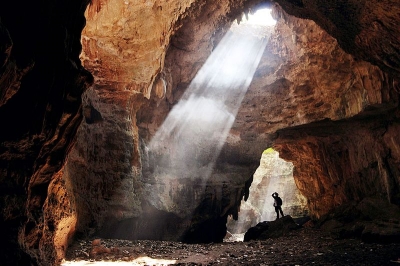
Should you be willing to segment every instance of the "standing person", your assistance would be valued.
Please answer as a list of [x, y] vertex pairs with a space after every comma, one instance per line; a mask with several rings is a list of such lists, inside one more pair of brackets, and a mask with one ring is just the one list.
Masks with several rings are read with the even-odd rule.
[[277, 215], [277, 218], [275, 219], [279, 219], [279, 212], [283, 218], [284, 215], [283, 212], [281, 208], [282, 204], [282, 199], [280, 198], [278, 193], [276, 192], [275, 191], [272, 195], [273, 199], [274, 197], [274, 202], [273, 206], [275, 207], [275, 211]]

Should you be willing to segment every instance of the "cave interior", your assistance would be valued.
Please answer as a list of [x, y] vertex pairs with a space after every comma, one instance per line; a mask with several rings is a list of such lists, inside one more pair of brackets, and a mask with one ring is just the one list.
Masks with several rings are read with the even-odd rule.
[[[0, 120], [3, 125], [0, 136], [0, 225], [2, 248], [0, 259], [14, 265], [59, 265], [73, 239], [95, 235], [106, 238], [149, 239], [201, 243], [222, 242], [226, 234], [228, 219], [240, 220], [243, 201], [251, 200], [253, 176], [260, 164], [260, 156], [271, 146], [287, 164], [293, 165], [292, 178], [311, 218], [322, 227], [332, 221], [351, 236], [368, 237], [373, 241], [395, 241], [400, 234], [400, 117], [399, 106], [400, 84], [400, 3], [396, 0], [344, 1], [260, 0], [194, 0], [144, 1], [91, 0], [7, 1], [0, 2]], [[266, 26], [251, 26], [244, 22], [262, 8], [269, 8], [277, 24]], [[271, 198], [266, 191], [257, 198]], [[380, 220], [386, 222], [384, 227], [376, 226]], [[212, 67], [225, 59], [227, 64]], [[356, 221], [359, 226], [356, 231], [351, 229]]]

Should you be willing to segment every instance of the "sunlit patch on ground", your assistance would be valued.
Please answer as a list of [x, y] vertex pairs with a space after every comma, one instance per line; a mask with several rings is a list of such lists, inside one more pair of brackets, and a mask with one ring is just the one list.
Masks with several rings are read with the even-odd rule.
[[67, 265], [76, 266], [80, 266], [91, 265], [98, 266], [113, 265], [117, 266], [134, 265], [168, 265], [175, 264], [177, 260], [161, 259], [156, 259], [145, 256], [144, 257], [140, 257], [130, 261], [82, 261], [67, 261], [62, 263], [61, 265], [64, 266], [69, 266]]

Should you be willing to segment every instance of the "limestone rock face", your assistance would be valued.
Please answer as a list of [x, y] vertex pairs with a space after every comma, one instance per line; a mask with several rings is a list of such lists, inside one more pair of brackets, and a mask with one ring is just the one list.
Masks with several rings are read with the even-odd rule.
[[84, 64], [87, 68], [93, 70], [98, 84], [117, 84], [121, 86], [112, 86], [111, 91], [126, 90], [141, 94], [150, 98], [151, 86], [157, 75], [163, 67], [165, 54], [171, 36], [176, 28], [176, 21], [194, 1], [190, 0], [184, 1], [149, 1], [139, 4], [135, 1], [117, 1], [113, 0], [105, 1], [99, 1], [92, 2], [86, 13], [87, 23], [82, 35], [82, 44], [84, 48], [81, 57]]
[[[1, 261], [30, 264], [53, 265], [58, 263], [74, 233], [87, 234], [97, 231], [106, 235], [138, 237], [138, 232], [147, 232], [158, 224], [150, 225], [148, 217], [160, 217], [169, 222], [151, 237], [176, 238], [179, 234], [186, 242], [222, 240], [228, 215], [237, 218], [241, 199], [247, 198], [252, 176], [259, 164], [260, 155], [265, 148], [272, 146], [279, 151], [281, 156], [294, 164], [294, 178], [303, 195], [309, 200], [308, 208], [313, 216], [320, 217], [342, 203], [374, 195], [399, 205], [399, 99], [400, 4], [396, 0], [378, 1], [363, 1], [349, 0], [338, 2], [277, 0], [273, 11], [278, 23], [269, 39], [258, 69], [239, 109], [210, 179], [205, 183], [198, 201], [192, 202], [191, 218], [177, 214], [188, 211], [185, 205], [173, 207], [174, 200], [169, 201], [166, 207], [146, 199], [153, 185], [161, 190], [165, 184], [155, 184], [150, 172], [151, 158], [146, 155], [147, 145], [233, 21], [259, 1], [232, 0], [222, 1], [94, 1], [84, 17], [89, 0], [40, 2], [30, 1], [1, 1], [0, 7], [0, 120], [3, 125], [0, 136], [0, 223], [3, 251], [0, 255]], [[192, 183], [170, 182], [172, 198], [184, 202], [178, 195], [191, 195]], [[170, 224], [177, 226], [174, 230], [168, 231]]]
[[71, 236], [65, 234], [67, 226], [73, 232], [73, 216], [64, 219], [64, 213], [70, 216], [69, 199], [58, 172], [64, 163], [67, 154], [73, 143], [74, 137], [81, 120], [81, 95], [93, 81], [92, 75], [82, 67], [79, 58], [80, 48], [80, 33], [84, 26], [85, 19], [83, 14], [88, 1], [80, 1], [73, 3], [66, 1], [52, 1], [44, 3], [1, 1], [0, 7], [0, 119], [2, 126], [0, 137], [0, 215], [1, 241], [2, 251], [0, 257], [2, 263], [30, 265], [36, 261], [44, 265], [52, 265], [63, 256], [62, 246], [67, 246]]
[[347, 52], [352, 54], [356, 57], [373, 63], [380, 67], [384, 71], [398, 77], [399, 76], [400, 54], [400, 42], [396, 34], [398, 30], [397, 22], [399, 18], [400, 5], [396, 0], [374, 1], [363, 1], [351, 0], [344, 2], [337, 2], [323, 3], [316, 0], [306, 1], [298, 1], [276, 0], [289, 14], [313, 20], [331, 35], [337, 39], [341, 47]]
[[248, 201], [251, 204], [257, 207], [257, 209], [261, 210], [261, 218], [256, 222], [273, 220], [276, 218], [276, 214], [272, 205], [273, 202], [272, 193], [277, 192], [284, 202], [282, 208], [285, 215], [289, 215], [294, 218], [301, 217], [307, 215], [307, 201], [297, 188], [293, 175], [293, 164], [285, 161], [279, 157], [278, 152], [270, 151], [262, 154], [259, 167], [254, 175], [252, 185], [250, 188], [250, 195]]
[[279, 153], [272, 149], [268, 149], [262, 153], [259, 166], [254, 174], [247, 201], [242, 200], [238, 220], [229, 219], [227, 226], [229, 232], [236, 234], [243, 234], [251, 227], [262, 221], [271, 221], [276, 219], [276, 215], [273, 203], [272, 193], [277, 192], [283, 200], [283, 204], [282, 208], [284, 215], [289, 215], [295, 218], [307, 216], [308, 212], [306, 198], [300, 192], [296, 185], [293, 175], [293, 164], [285, 161], [279, 157]]
[[[366, 196], [378, 196], [398, 205], [399, 199], [399, 185], [398, 170], [395, 165], [399, 162], [399, 144], [394, 141], [398, 133], [399, 125], [396, 121], [399, 114], [384, 112], [367, 118], [359, 117], [348, 120], [337, 122], [324, 121], [306, 126], [301, 126], [297, 128], [282, 130], [275, 144], [275, 148], [279, 150], [281, 158], [293, 160], [297, 182], [299, 188], [309, 201], [310, 212], [315, 216], [320, 217], [336, 207], [351, 200], [360, 201]], [[315, 164], [315, 158], [319, 158], [324, 164]], [[313, 158], [311, 163], [309, 156]], [[374, 131], [369, 130], [374, 127]]]
[[[255, 172], [261, 152], [279, 136], [274, 134], [277, 130], [324, 120], [338, 120], [347, 119], [361, 113], [367, 116], [372, 108], [377, 112], [389, 110], [397, 106], [398, 96], [395, 91], [396, 82], [376, 67], [364, 61], [357, 60], [342, 50], [337, 42], [312, 21], [290, 17], [277, 6], [274, 13], [278, 21], [274, 32], [271, 36], [252, 82], [243, 100], [231, 130], [217, 162], [218, 167], [210, 179], [221, 183], [228, 179], [230, 184], [249, 174], [249, 169]], [[187, 87], [186, 76], [193, 77], [197, 69], [192, 68], [190, 63], [191, 39], [184, 43], [184, 32], [178, 31], [179, 39], [171, 42], [179, 41], [179, 49], [172, 46], [167, 54], [165, 76], [168, 83], [176, 84], [177, 89]], [[141, 118], [140, 131], [143, 136], [152, 136], [163, 115], [171, 108], [169, 102], [177, 102], [180, 93], [178, 89], [164, 100], [156, 99], [152, 106], [158, 106], [152, 118], [148, 110]], [[335, 201], [317, 201], [309, 203], [326, 206], [325, 212], [336, 206]], [[302, 161], [302, 156], [285, 152], [283, 159]], [[295, 177], [298, 185], [301, 172], [295, 165]], [[312, 206], [310, 209], [313, 215], [318, 216], [322, 213]], [[311, 187], [315, 188], [309, 183], [310, 179], [305, 177], [304, 187]], [[308, 163], [309, 171], [315, 173], [312, 164]], [[308, 198], [305, 190], [301, 190], [304, 195]], [[214, 198], [219, 194], [209, 194]], [[239, 201], [242, 195], [237, 193]], [[245, 168], [237, 167], [245, 164]], [[181, 56], [171, 56], [176, 53]], [[188, 21], [187, 28], [191, 25]], [[230, 213], [235, 217], [235, 212]], [[240, 205], [236, 200], [236, 206]], [[316, 162], [319, 166], [321, 161]]]
[[[123, 5], [110, 1], [101, 6], [98, 12], [91, 13], [92, 7], [87, 11], [88, 21], [82, 37], [83, 51], [81, 56], [84, 65], [95, 75], [96, 85], [86, 92], [83, 103], [85, 120], [78, 132], [76, 144], [69, 156], [63, 177], [72, 184], [78, 218], [77, 225], [78, 230], [87, 230], [88, 227], [105, 237], [179, 240], [184, 238], [192, 242], [196, 237], [185, 237], [186, 232], [190, 235], [190, 225], [201, 227], [204, 220], [210, 223], [201, 234], [196, 231], [195, 235], [202, 235], [211, 239], [204, 238], [200, 241], [222, 241], [227, 215], [233, 212], [237, 214], [239, 204], [252, 170], [242, 167], [241, 171], [247, 171], [245, 175], [236, 174], [235, 183], [227, 186], [226, 182], [202, 180], [188, 181], [180, 178], [167, 180], [165, 176], [151, 176], [148, 165], [152, 163], [147, 154], [148, 143], [168, 113], [172, 104], [177, 102], [172, 94], [172, 75], [167, 75], [169, 68], [162, 72], [167, 45], [171, 35], [176, 32], [172, 46], [178, 47], [171, 50], [170, 60], [181, 57], [175, 53], [180, 49], [177, 41], [184, 32], [191, 41], [184, 40], [184, 45], [192, 45], [188, 54], [199, 63], [192, 62], [190, 69], [197, 70], [205, 60], [213, 47], [210, 38], [217, 27], [229, 21], [226, 15], [235, 16], [244, 8], [243, 1], [234, 1], [223, 3], [210, 2], [206, 4], [176, 1], [166, 3], [160, 2], [143, 6], [127, 2]], [[147, 15], [148, 20], [132, 19], [138, 13]], [[206, 233], [213, 229], [214, 224], [222, 225], [215, 234]], [[188, 83], [196, 72], [192, 72], [185, 79]], [[183, 90], [177, 90], [173, 92], [181, 94]], [[202, 214], [193, 214], [196, 209]], [[207, 212], [213, 213], [208, 219]], [[91, 192], [85, 192], [91, 187]]]
[[[84, 96], [84, 111], [85, 119], [77, 136], [78, 140], [69, 157], [63, 177], [72, 184], [76, 209], [78, 215], [77, 228], [81, 231], [90, 229], [105, 237], [160, 239], [209, 242], [222, 240], [228, 215], [238, 218], [241, 200], [248, 195], [249, 185], [263, 150], [274, 143], [277, 130], [311, 123], [327, 119], [336, 121], [353, 117], [373, 106], [376, 110], [393, 108], [398, 103], [390, 78], [374, 65], [354, 58], [342, 50], [336, 41], [312, 21], [291, 17], [278, 6], [274, 6], [274, 16], [278, 21], [270, 36], [257, 71], [247, 92], [213, 171], [206, 181], [195, 177], [202, 171], [185, 173], [192, 178], [173, 177], [160, 174], [161, 158], [170, 152], [166, 149], [158, 159], [148, 154], [148, 146], [170, 111], [179, 101], [191, 81], [218, 43], [229, 26], [229, 17], [237, 17], [239, 4], [218, 4], [219, 8], [210, 2], [206, 5], [186, 3], [187, 9], [177, 8], [181, 3], [165, 3], [156, 9], [155, 5], [141, 6], [108, 3], [101, 6], [99, 12], [88, 13], [88, 22], [83, 34], [83, 52], [81, 56], [85, 66], [95, 74], [96, 84]], [[159, 22], [150, 22], [154, 29], [149, 31], [147, 22], [119, 18], [140, 12], [152, 17], [160, 16]], [[333, 201], [320, 201], [326, 212], [338, 204]], [[322, 213], [310, 202], [310, 211], [317, 217]], [[302, 182], [298, 167], [295, 171], [296, 183]], [[181, 153], [182, 158], [195, 156], [194, 152]], [[131, 28], [141, 37], [131, 38]], [[298, 157], [294, 154], [285, 158], [291, 161]], [[301, 189], [307, 198], [311, 192]], [[157, 39], [161, 31], [166, 38]], [[142, 57], [131, 55], [135, 53], [147, 55]], [[111, 32], [118, 32], [111, 40]], [[193, 139], [179, 139], [190, 143]], [[310, 187], [308, 178], [304, 186]]]

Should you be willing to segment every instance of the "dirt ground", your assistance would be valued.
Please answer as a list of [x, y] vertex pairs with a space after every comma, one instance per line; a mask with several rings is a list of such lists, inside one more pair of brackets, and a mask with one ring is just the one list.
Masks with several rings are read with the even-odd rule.
[[302, 228], [291, 232], [286, 236], [275, 239], [270, 239], [262, 241], [238, 242], [240, 241], [206, 244], [186, 244], [178, 242], [156, 241], [143, 240], [133, 241], [110, 239], [93, 239], [76, 241], [69, 249], [66, 256], [66, 260], [62, 265], [135, 265], [261, 265], [400, 265], [400, 243], [385, 244], [369, 243], [364, 243], [360, 240], [354, 239], [334, 239], [329, 234], [314, 228]]

